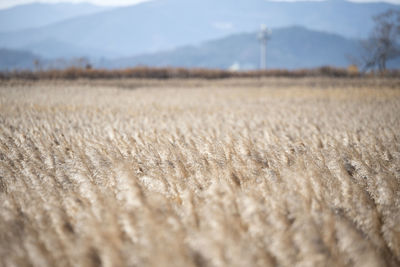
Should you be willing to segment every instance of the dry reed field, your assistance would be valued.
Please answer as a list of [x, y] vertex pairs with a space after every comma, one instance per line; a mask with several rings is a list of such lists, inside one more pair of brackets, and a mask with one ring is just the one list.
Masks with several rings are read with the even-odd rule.
[[111, 81], [3, 81], [0, 85], [0, 266], [400, 266], [400, 83], [398, 79], [263, 78], [255, 79], [147, 81], [143, 80]]

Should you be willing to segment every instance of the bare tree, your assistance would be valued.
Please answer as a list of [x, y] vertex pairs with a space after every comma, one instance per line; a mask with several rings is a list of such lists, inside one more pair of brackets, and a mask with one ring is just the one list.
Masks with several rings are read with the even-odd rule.
[[92, 67], [89, 59], [85, 57], [78, 57], [80, 58], [76, 58], [72, 59], [72, 66], [83, 69], [91, 69]]
[[400, 35], [400, 10], [389, 10], [372, 18], [376, 24], [369, 38], [362, 42], [363, 53], [360, 58], [360, 64], [363, 70], [372, 69], [377, 67], [380, 72], [386, 70], [387, 62], [388, 61], [400, 56], [400, 49], [399, 45]]
[[41, 59], [34, 59], [33, 63], [34, 65], [34, 70], [37, 71], [41, 71], [42, 69], [42, 64], [40, 60]]

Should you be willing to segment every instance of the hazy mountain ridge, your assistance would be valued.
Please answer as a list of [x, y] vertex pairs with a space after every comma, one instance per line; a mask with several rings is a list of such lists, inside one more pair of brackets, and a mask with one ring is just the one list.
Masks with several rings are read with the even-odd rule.
[[11, 71], [17, 69], [33, 69], [34, 67], [34, 61], [39, 59], [41, 58], [37, 55], [33, 54], [32, 52], [20, 50], [0, 49], [0, 70], [4, 70]]
[[[92, 58], [91, 62], [94, 67], [107, 68], [126, 68], [141, 65], [164, 67], [164, 66], [187, 67], [198, 67], [228, 69], [231, 67], [242, 69], [255, 69], [259, 67], [260, 50], [259, 43], [257, 39], [257, 32], [250, 33], [234, 34], [222, 38], [208, 41], [197, 45], [185, 46], [170, 50], [159, 52], [115, 59], [104, 59]], [[309, 30], [303, 27], [296, 26], [292, 27], [280, 28], [272, 30], [271, 40], [268, 42], [267, 55], [267, 62], [268, 68], [288, 68], [288, 69], [317, 67], [325, 65], [330, 65], [340, 67], [346, 67], [351, 63], [348, 58], [349, 55], [356, 56], [358, 52], [359, 44], [358, 40], [345, 38], [339, 35]], [[44, 67], [61, 65], [54, 62], [58, 60], [42, 60]], [[391, 62], [391, 66], [400, 66], [399, 62]], [[69, 61], [69, 63], [74, 63], [74, 61]]]
[[110, 7], [99, 6], [86, 3], [61, 3], [57, 4], [33, 3], [31, 4], [21, 5], [6, 9], [0, 9], [0, 32], [7, 32], [25, 30], [29, 28], [36, 28], [41, 27], [75, 17], [93, 14], [99, 12], [111, 9]]
[[[226, 0], [215, 1], [175, 0], [155, 0], [131, 6], [109, 10], [94, 14], [61, 21], [48, 26], [9, 33], [0, 33], [0, 47], [4, 47], [16, 49], [28, 49], [33, 45], [48, 40], [53, 40], [63, 43], [72, 43], [76, 46], [92, 51], [101, 51], [96, 57], [118, 57], [155, 52], [223, 37], [233, 33], [254, 31], [263, 23], [271, 27], [284, 27], [292, 25], [299, 25], [312, 29], [340, 34], [344, 36], [356, 38], [366, 36], [372, 26], [371, 16], [391, 8], [398, 8], [398, 6], [386, 3], [355, 3], [343, 1], [308, 2], [275, 2], [260, 0], [245, 1], [239, 0], [234, 2]], [[43, 56], [49, 57], [45, 48], [39, 53]], [[83, 53], [82, 56], [92, 56]]]
[[[163, 66], [197, 67], [216, 68], [228, 69], [234, 65], [242, 69], [255, 69], [259, 67], [260, 49], [257, 37], [257, 32], [249, 33], [235, 34], [220, 39], [209, 41], [196, 46], [186, 46], [168, 51], [151, 54], [142, 55], [103, 62], [103, 67], [118, 68], [128, 67], [138, 65]], [[349, 39], [339, 35], [309, 30], [303, 27], [295, 26], [290, 27], [274, 29], [267, 47], [267, 60], [269, 68], [310, 68], [325, 65], [332, 65], [341, 67], [345, 67], [351, 63], [348, 58], [348, 55], [356, 55], [359, 47], [359, 41], [354, 39]]]
[[81, 57], [86, 57], [92, 59], [96, 59], [98, 56], [103, 54], [108, 55], [112, 55], [113, 53], [109, 51], [99, 49], [95, 49], [88, 47], [84, 47], [71, 43], [58, 41], [58, 40], [49, 38], [45, 40], [36, 42], [23, 47], [24, 50], [27, 50], [39, 55], [46, 55], [46, 59], [55, 59], [64, 58], [69, 59]]

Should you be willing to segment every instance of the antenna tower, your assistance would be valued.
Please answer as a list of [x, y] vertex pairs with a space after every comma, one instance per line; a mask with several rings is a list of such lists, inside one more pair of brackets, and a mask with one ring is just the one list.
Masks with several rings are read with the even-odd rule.
[[266, 70], [266, 58], [267, 42], [270, 38], [271, 30], [270, 30], [265, 26], [267, 25], [261, 25], [261, 30], [258, 36], [261, 46], [260, 61], [260, 69], [264, 70], [265, 68]]

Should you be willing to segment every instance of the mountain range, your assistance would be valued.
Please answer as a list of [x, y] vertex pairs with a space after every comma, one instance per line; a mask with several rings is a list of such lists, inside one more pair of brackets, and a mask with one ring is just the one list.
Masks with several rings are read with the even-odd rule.
[[111, 9], [110, 7], [98, 6], [85, 3], [74, 4], [68, 3], [51, 4], [37, 3], [33, 3], [31, 4], [21, 5], [15, 6], [11, 8], [0, 10], [0, 32], [20, 31], [29, 28], [36, 28], [45, 26], [50, 24], [80, 16], [88, 15]]
[[[235, 34], [222, 38], [202, 43], [198, 45], [181, 47], [167, 51], [105, 61], [100, 64], [100, 67], [117, 68], [123, 68], [138, 65], [145, 65], [162, 67], [167, 66], [194, 67], [229, 69], [256, 69], [259, 67], [260, 47], [257, 37], [257, 32], [248, 33]], [[270, 39], [267, 44], [267, 60], [269, 68], [286, 68], [290, 69], [303, 68], [309, 68], [327, 65], [331, 65], [340, 67], [344, 67], [350, 65], [349, 56], [357, 55], [360, 43], [356, 40], [346, 38], [339, 35], [310, 30], [299, 26], [288, 27], [273, 29]]]
[[[131, 66], [132, 64], [198, 66], [227, 68], [236, 62], [247, 68], [256, 68], [259, 49], [255, 35], [262, 23], [273, 29], [272, 38], [268, 49], [270, 66], [289, 68], [305, 67], [325, 64], [342, 66], [347, 64], [346, 55], [353, 53], [358, 49], [358, 39], [366, 37], [373, 27], [372, 17], [389, 9], [399, 9], [398, 5], [386, 3], [357, 3], [341, 0], [284, 2], [260, 0], [202, 0], [154, 0], [126, 7], [105, 8], [84, 4], [78, 10], [71, 8], [57, 19], [39, 15], [47, 9], [46, 4], [33, 4], [0, 11], [0, 22], [6, 21], [0, 29], [0, 48], [10, 50], [27, 51], [47, 60], [53, 60], [59, 58], [88, 57], [99, 65], [107, 67]], [[36, 22], [31, 24], [21, 25], [9, 18], [16, 18], [23, 15], [12, 15], [27, 13], [26, 17]], [[54, 9], [57, 5], [48, 5]]]
[[0, 49], [0, 70], [4, 70], [25, 69], [33, 69], [35, 60], [38, 60], [40, 57], [28, 51], [13, 50], [7, 49]]

